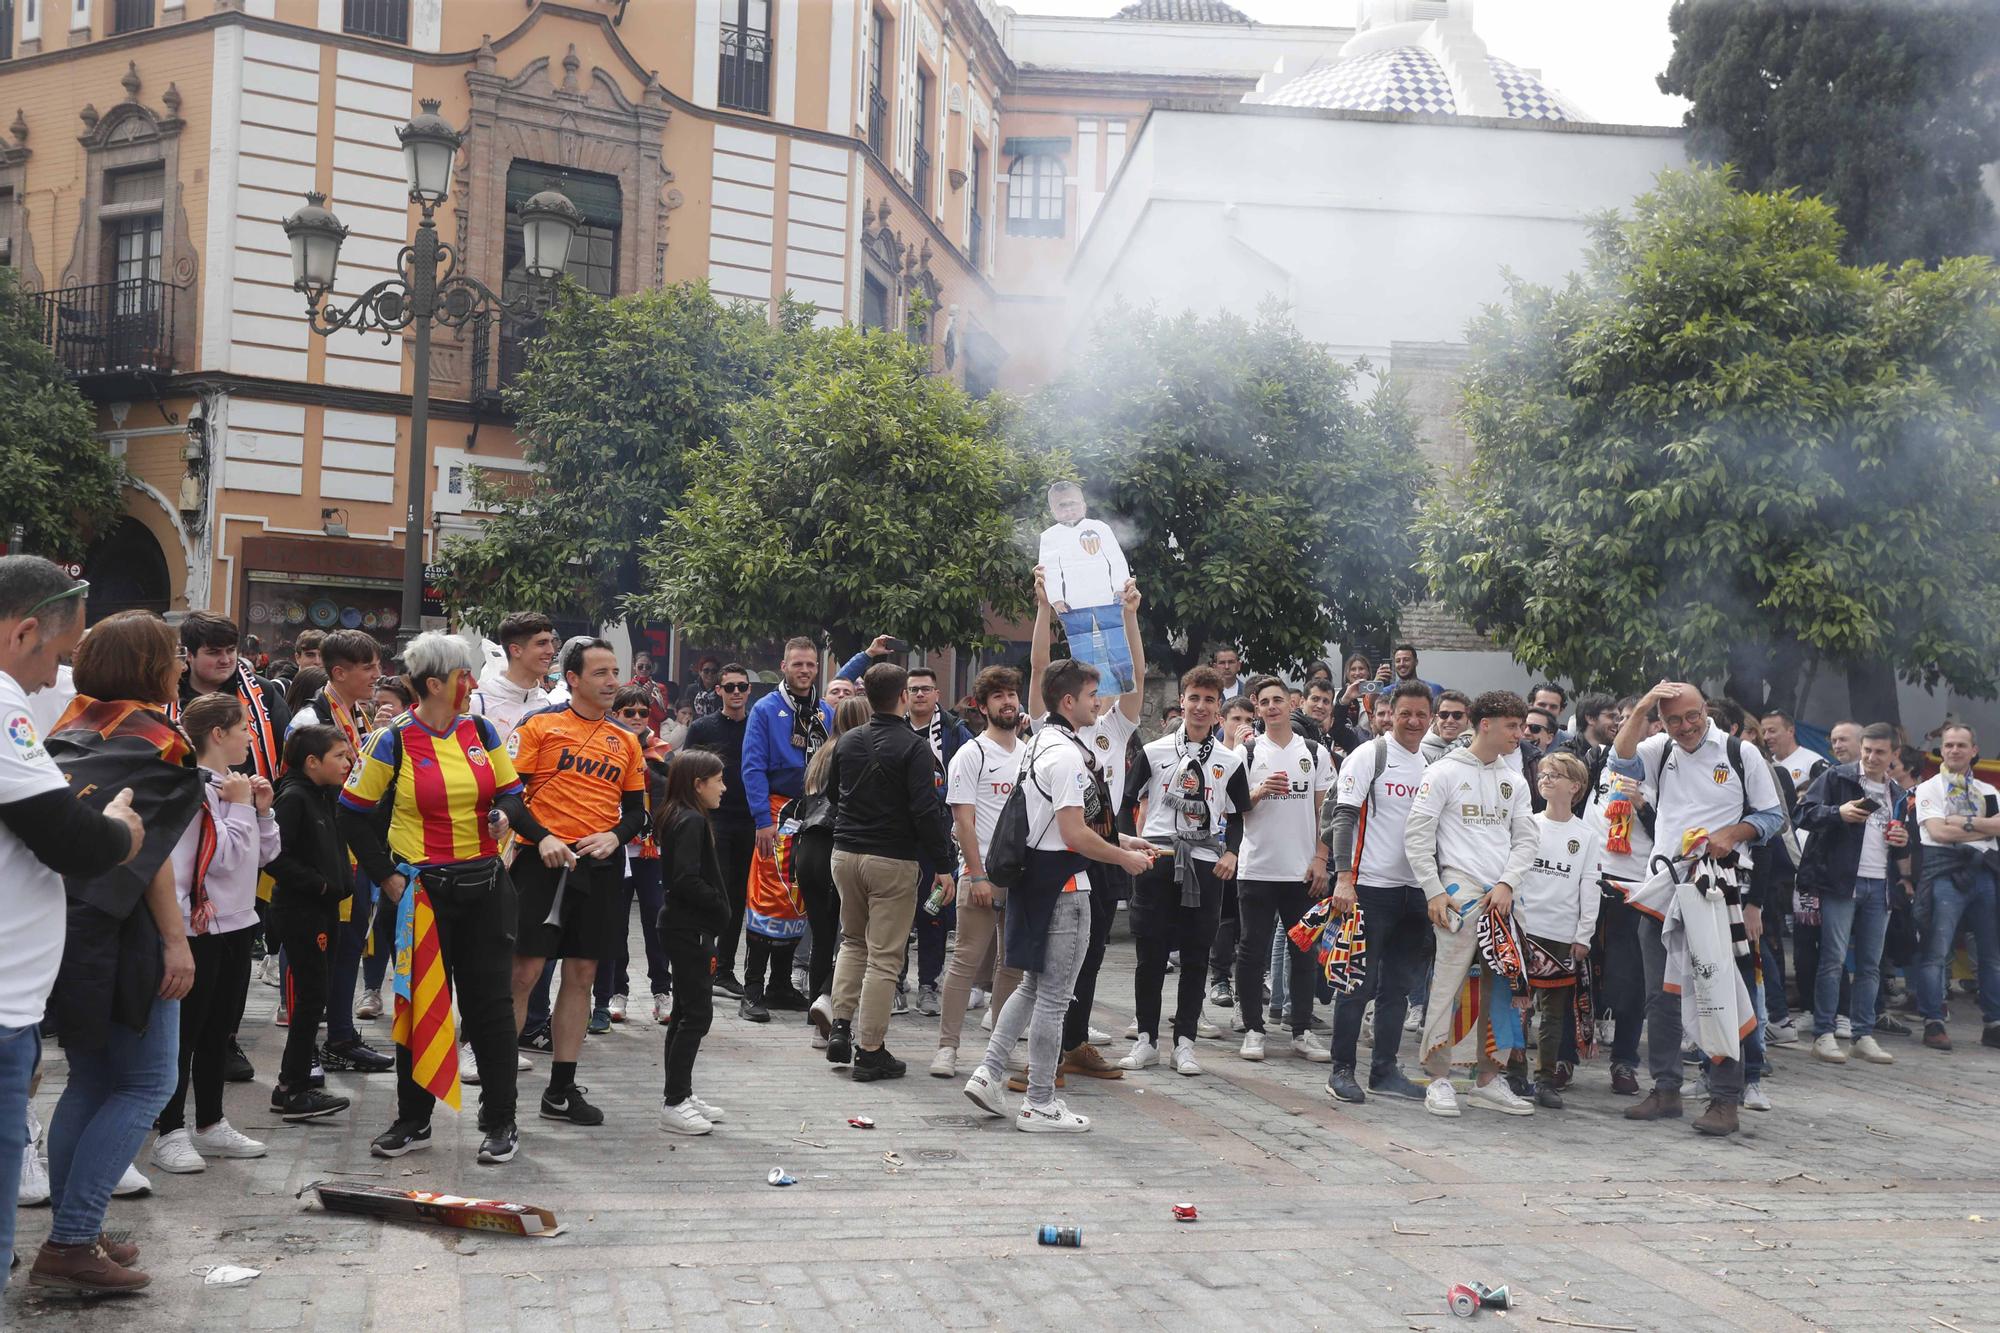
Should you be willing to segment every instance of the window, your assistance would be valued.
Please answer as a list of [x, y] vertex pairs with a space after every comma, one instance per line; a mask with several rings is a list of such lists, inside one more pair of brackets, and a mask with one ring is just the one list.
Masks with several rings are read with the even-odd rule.
[[769, 0], [724, 0], [724, 19], [721, 30], [718, 100], [720, 106], [765, 114], [769, 107], [769, 76], [771, 41], [769, 27]]
[[868, 55], [867, 114], [867, 137], [870, 148], [879, 157], [885, 154], [887, 146], [885, 138], [888, 102], [884, 89], [885, 47], [890, 23], [880, 12], [871, 10], [871, 37]]
[[160, 167], [115, 173], [107, 178], [103, 219], [105, 224], [106, 268], [115, 285], [113, 298], [116, 315], [134, 315], [158, 308], [163, 236], [164, 174]]
[[14, 52], [14, 40], [15, 18], [13, 0], [0, 0], [0, 59], [10, 59]]
[[[582, 212], [584, 220], [573, 236], [565, 273], [591, 293], [607, 297], [617, 294], [618, 242], [622, 218], [622, 195], [618, 178], [570, 171], [517, 162], [507, 173], [508, 222], [504, 251], [503, 297], [511, 300], [521, 293], [528, 281], [524, 266], [524, 249], [517, 209], [527, 198], [546, 189], [558, 189]], [[525, 363], [525, 345], [544, 331], [544, 322], [537, 320], [502, 326], [500, 383], [507, 384]]]
[[1060, 159], [1046, 154], [1032, 154], [1017, 158], [1010, 168], [1007, 215], [1008, 234], [1035, 236], [1062, 236], [1065, 230], [1065, 191], [1064, 168]]
[[887, 286], [871, 274], [863, 274], [864, 284], [862, 310], [862, 323], [864, 328], [883, 329], [889, 327], [888, 296]]
[[912, 190], [918, 200], [928, 208], [930, 179], [929, 128], [929, 111], [932, 80], [927, 71], [919, 67], [916, 73], [916, 99], [911, 177]]
[[0, 267], [9, 267], [13, 265], [12, 241], [16, 209], [15, 193], [11, 187], [0, 188]]
[[110, 34], [115, 35], [152, 28], [154, 24], [154, 0], [116, 0], [112, 8]]
[[343, 0], [343, 30], [347, 33], [407, 45], [409, 40], [409, 0]]
[[967, 250], [976, 270], [983, 265], [983, 234], [984, 222], [981, 204], [985, 174], [985, 147], [975, 141], [972, 147], [969, 166], [970, 206], [967, 237]]

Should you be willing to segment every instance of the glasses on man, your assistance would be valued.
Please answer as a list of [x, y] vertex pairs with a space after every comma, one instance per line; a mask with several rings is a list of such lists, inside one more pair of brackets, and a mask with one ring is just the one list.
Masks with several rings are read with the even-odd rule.
[[747, 692], [751, 686], [746, 682], [723, 682], [718, 687], [720, 692], [735, 694]]
[[78, 580], [72, 587], [44, 598], [31, 606], [21, 619], [25, 620], [34, 617], [37, 612], [44, 608], [73, 598], [80, 599], [86, 597], [90, 586], [87, 581]]
[[930, 685], [911, 685], [908, 687], [910, 694], [933, 694], [937, 693], [937, 687]]
[[1437, 715], [1440, 720], [1465, 720], [1469, 713], [1465, 710], [1455, 710], [1445, 711], [1441, 710]]
[[1544, 724], [1536, 724], [1530, 723], [1525, 726], [1524, 730], [1530, 734], [1546, 734], [1550, 732], [1551, 728]]

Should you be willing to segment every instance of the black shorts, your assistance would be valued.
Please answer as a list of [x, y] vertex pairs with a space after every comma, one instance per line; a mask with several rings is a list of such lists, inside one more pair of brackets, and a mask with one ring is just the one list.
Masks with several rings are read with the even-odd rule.
[[514, 950], [517, 957], [597, 959], [613, 958], [626, 935], [628, 912], [620, 890], [625, 865], [623, 848], [601, 861], [584, 856], [568, 873], [560, 926], [545, 924], [555, 899], [562, 872], [545, 866], [533, 846], [524, 846], [510, 869], [518, 895], [518, 928]]

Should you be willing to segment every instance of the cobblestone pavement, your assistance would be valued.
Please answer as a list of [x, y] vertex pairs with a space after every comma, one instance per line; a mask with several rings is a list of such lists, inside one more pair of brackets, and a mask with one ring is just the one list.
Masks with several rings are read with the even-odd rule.
[[[333, 1076], [357, 1104], [347, 1116], [303, 1128], [277, 1123], [264, 1107], [284, 1032], [269, 1022], [276, 991], [254, 984], [244, 1032], [260, 1081], [229, 1089], [231, 1122], [271, 1145], [269, 1156], [181, 1178], [153, 1171], [153, 1197], [113, 1203], [111, 1227], [131, 1230], [156, 1281], [148, 1295], [97, 1308], [11, 1286], [0, 1306], [0, 1324], [31, 1328], [206, 1329], [673, 1329], [1008, 1328], [1454, 1329], [1442, 1297], [1454, 1280], [1508, 1284], [1517, 1309], [1477, 1318], [1536, 1327], [1972, 1330], [2000, 1327], [2000, 1051], [1982, 1048], [1972, 1006], [1961, 999], [1951, 1055], [1893, 1037], [1894, 1067], [1819, 1065], [1802, 1047], [1778, 1051], [1772, 1114], [1745, 1114], [1746, 1133], [1722, 1143], [1699, 1139], [1684, 1122], [1628, 1125], [1601, 1062], [1584, 1070], [1565, 1110], [1516, 1119], [1469, 1108], [1454, 1122], [1394, 1100], [1339, 1107], [1323, 1093], [1324, 1070], [1278, 1050], [1261, 1066], [1236, 1059], [1233, 1041], [1202, 1041], [1203, 1078], [1150, 1069], [1115, 1083], [1076, 1079], [1065, 1095], [1095, 1122], [1086, 1136], [1034, 1137], [977, 1116], [954, 1082], [926, 1077], [936, 1019], [896, 1018], [889, 1046], [912, 1064], [906, 1080], [857, 1087], [827, 1066], [789, 1014], [759, 1028], [720, 1008], [695, 1085], [730, 1118], [707, 1139], [670, 1138], [655, 1127], [662, 1064], [661, 1029], [635, 1020], [587, 1042], [580, 1075], [610, 1119], [593, 1131], [526, 1118], [521, 1158], [502, 1168], [477, 1166], [474, 1117], [439, 1109], [435, 1149], [390, 1164], [368, 1156], [367, 1141], [391, 1119], [392, 1077]], [[325, 1214], [294, 1195], [326, 1177], [488, 1194], [554, 1208], [567, 1233], [528, 1241]], [[1120, 1033], [1130, 1015], [1132, 948], [1119, 937], [1107, 961], [1097, 1025]], [[190, 1270], [220, 1260], [265, 1270], [244, 1288], [206, 1289]], [[1039, 1248], [1035, 1228], [1049, 1222], [1082, 1226], [1083, 1249]], [[30, 1256], [48, 1227], [46, 1209], [22, 1212], [20, 1244]], [[530, 1116], [548, 1068], [540, 1056], [521, 1084]], [[61, 1084], [57, 1057], [38, 1099], [45, 1120]], [[799, 1184], [771, 1189], [765, 1173], [782, 1163]], [[1200, 1221], [1176, 1224], [1172, 1204], [1196, 1202]], [[848, 1115], [874, 1116], [873, 1132], [848, 1127]]]

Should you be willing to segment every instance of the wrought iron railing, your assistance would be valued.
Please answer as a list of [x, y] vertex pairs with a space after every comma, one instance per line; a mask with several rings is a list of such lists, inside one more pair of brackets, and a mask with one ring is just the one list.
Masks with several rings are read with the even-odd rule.
[[43, 292], [36, 296], [42, 314], [42, 336], [66, 374], [76, 378], [144, 372], [170, 372], [176, 367], [173, 342], [175, 286], [157, 279], [133, 279]]
[[921, 141], [914, 146], [912, 158], [911, 186], [912, 192], [927, 210], [929, 206], [929, 181], [931, 162], [930, 155]]
[[155, 20], [154, 0], [116, 0], [112, 8], [110, 34], [114, 35], [153, 28]]
[[983, 215], [975, 208], [970, 214], [967, 242], [967, 249], [976, 269], [983, 265], [983, 236], [984, 228]]
[[887, 151], [886, 132], [888, 103], [879, 86], [869, 89], [867, 115], [867, 137], [870, 148], [879, 157], [885, 156]]
[[752, 29], [745, 30], [731, 24], [724, 24], [721, 29], [720, 67], [718, 93], [719, 104], [724, 107], [763, 113], [768, 111], [770, 43], [768, 33]]
[[343, 29], [349, 33], [407, 45], [409, 40], [409, 16], [410, 0], [344, 0]]

